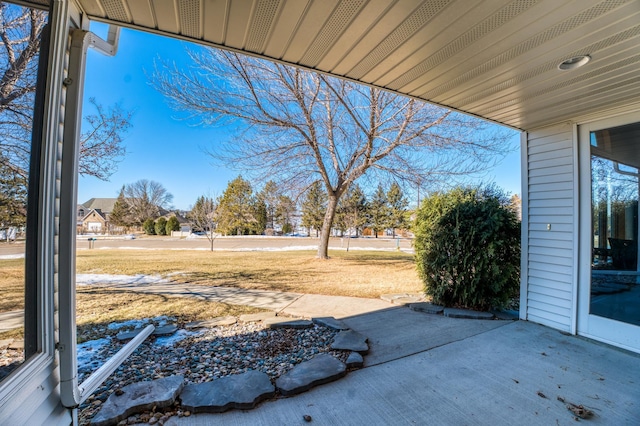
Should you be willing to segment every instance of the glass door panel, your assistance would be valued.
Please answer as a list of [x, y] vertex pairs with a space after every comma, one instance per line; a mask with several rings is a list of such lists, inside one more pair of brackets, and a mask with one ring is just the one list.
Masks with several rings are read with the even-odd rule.
[[635, 325], [640, 325], [640, 283], [638, 271], [638, 202], [640, 191], [640, 123], [597, 130], [589, 132], [591, 167], [591, 243], [592, 251], [589, 314]]

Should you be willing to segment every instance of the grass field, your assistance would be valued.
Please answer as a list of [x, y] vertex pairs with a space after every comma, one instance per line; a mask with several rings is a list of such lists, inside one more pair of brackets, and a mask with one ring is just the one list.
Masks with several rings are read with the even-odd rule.
[[[151, 274], [170, 275], [172, 280], [211, 286], [223, 286], [314, 294], [338, 295], [375, 298], [386, 293], [419, 293], [422, 285], [417, 275], [412, 255], [400, 252], [379, 252], [367, 251], [333, 252], [330, 260], [316, 259], [312, 251], [270, 252], [223, 252], [155, 250], [113, 250], [78, 251], [76, 272], [110, 274]], [[162, 315], [174, 316], [181, 322], [254, 312], [259, 309], [191, 299], [144, 294], [114, 289], [81, 286], [77, 288], [77, 321], [79, 338], [91, 328], [111, 322]], [[22, 309], [24, 294], [24, 259], [0, 260], [0, 312]], [[21, 329], [0, 334], [0, 339], [21, 336]]]
[[416, 293], [422, 291], [422, 285], [418, 277], [412, 255], [401, 252], [341, 251], [330, 252], [331, 260], [316, 259], [312, 251], [267, 252], [263, 251], [239, 252], [120, 250], [94, 250], [77, 253], [77, 273], [136, 274], [148, 274], [171, 275], [171, 279], [182, 282], [189, 282], [204, 285], [223, 286], [314, 294], [334, 295], [376, 298], [385, 293]]

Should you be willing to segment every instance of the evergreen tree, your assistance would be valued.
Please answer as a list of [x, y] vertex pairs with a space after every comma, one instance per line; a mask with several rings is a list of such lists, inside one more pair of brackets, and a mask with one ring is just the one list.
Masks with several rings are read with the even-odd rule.
[[144, 233], [148, 235], [155, 235], [155, 223], [153, 219], [149, 218], [144, 221], [142, 226], [143, 228]]
[[291, 233], [293, 229], [292, 218], [295, 213], [296, 209], [296, 203], [289, 197], [285, 195], [280, 195], [278, 199], [278, 203], [275, 216], [276, 224], [280, 226], [283, 234]]
[[176, 216], [172, 216], [167, 220], [166, 225], [166, 235], [170, 235], [174, 231], [179, 231], [180, 229], [180, 224]]
[[262, 191], [258, 195], [259, 200], [264, 203], [266, 218], [265, 228], [273, 231], [277, 220], [276, 218], [278, 205], [280, 194], [278, 187], [274, 181], [270, 180], [265, 185]]
[[6, 229], [12, 227], [23, 227], [26, 223], [27, 185], [27, 181], [24, 175], [18, 169], [11, 165], [2, 157], [0, 157], [0, 229]]
[[389, 222], [389, 216], [390, 210], [388, 204], [387, 195], [382, 185], [379, 184], [368, 206], [367, 213], [367, 217], [368, 223], [377, 239], [378, 233], [384, 230]]
[[109, 215], [109, 220], [110, 224], [121, 227], [125, 227], [125, 230], [133, 225], [133, 223], [130, 211], [130, 207], [124, 195], [124, 186], [121, 190], [112, 210], [112, 211]]
[[316, 237], [318, 236], [323, 224], [327, 202], [327, 196], [320, 182], [316, 181], [308, 190], [305, 198], [302, 204], [302, 226], [309, 229], [309, 235], [311, 235], [311, 229], [315, 229], [316, 233]]
[[355, 232], [355, 237], [359, 236], [360, 231], [367, 221], [367, 201], [364, 193], [358, 184], [354, 184], [347, 192], [340, 202], [336, 218], [336, 223], [343, 234], [345, 231], [354, 230]]
[[387, 227], [392, 229], [393, 237], [395, 237], [395, 229], [404, 229], [408, 227], [408, 222], [406, 217], [408, 202], [399, 185], [395, 181], [390, 187], [387, 193], [387, 197], [389, 208], [389, 221]]
[[158, 235], [167, 235], [166, 228], [167, 220], [163, 217], [159, 217], [155, 222], [154, 226], [155, 234]]
[[266, 221], [266, 210], [264, 202], [259, 202], [253, 194], [252, 187], [248, 181], [239, 176], [239, 177], [230, 182], [223, 194], [218, 201], [217, 215], [218, 217], [218, 231], [225, 235], [236, 235], [259, 234], [263, 233]]
[[163, 217], [159, 217], [155, 224], [154, 225], [154, 230], [156, 231], [156, 235], [167, 235], [167, 221], [168, 220]]

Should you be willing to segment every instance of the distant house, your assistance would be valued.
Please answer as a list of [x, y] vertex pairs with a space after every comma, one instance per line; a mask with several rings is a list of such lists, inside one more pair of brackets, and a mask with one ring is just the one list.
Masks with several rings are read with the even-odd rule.
[[109, 234], [117, 230], [110, 225], [109, 217], [118, 198], [92, 198], [87, 201], [77, 206], [77, 230], [78, 234], [90, 233]]
[[98, 209], [91, 209], [82, 219], [78, 224], [79, 228], [79, 233], [83, 234], [88, 233], [94, 233], [101, 234], [108, 233], [108, 222], [105, 214]]
[[169, 212], [161, 216], [168, 220], [170, 217], [175, 216], [177, 219], [180, 226], [179, 232], [182, 234], [182, 233], [186, 233], [187, 235], [192, 232], [191, 231], [192, 229], [190, 221], [183, 216], [180, 212]]

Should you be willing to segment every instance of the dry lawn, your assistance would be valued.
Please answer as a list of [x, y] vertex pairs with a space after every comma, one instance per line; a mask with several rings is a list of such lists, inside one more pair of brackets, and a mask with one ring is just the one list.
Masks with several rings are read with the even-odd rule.
[[0, 312], [5, 312], [24, 308], [24, 289], [25, 291], [24, 276], [25, 272], [24, 267], [24, 259], [9, 259], [7, 260], [0, 260]]
[[136, 274], [149, 274], [170, 275], [173, 280], [211, 286], [222, 286], [303, 293], [377, 298], [384, 293], [418, 293], [422, 291], [422, 284], [418, 277], [412, 255], [400, 252], [353, 251], [349, 252], [338, 251], [330, 253], [331, 260], [316, 259], [312, 251], [264, 252], [153, 251], [94, 250], [78, 252], [77, 273]]
[[[150, 274], [171, 275], [172, 280], [210, 286], [223, 286], [314, 294], [337, 295], [376, 298], [385, 293], [419, 293], [422, 289], [412, 256], [402, 252], [374, 252], [370, 251], [332, 252], [330, 260], [316, 259], [312, 251], [276, 252], [234, 252], [130, 250], [89, 250], [77, 252], [77, 273], [134, 274]], [[181, 322], [255, 312], [260, 310], [247, 307], [195, 300], [196, 299], [144, 294], [114, 289], [81, 286], [77, 290], [77, 319], [79, 340], [89, 337], [91, 328], [102, 326], [111, 322], [163, 315], [174, 316]], [[0, 312], [22, 309], [24, 305], [24, 259], [0, 260]], [[0, 338], [21, 337], [22, 330], [14, 330], [6, 333], [0, 333]]]

